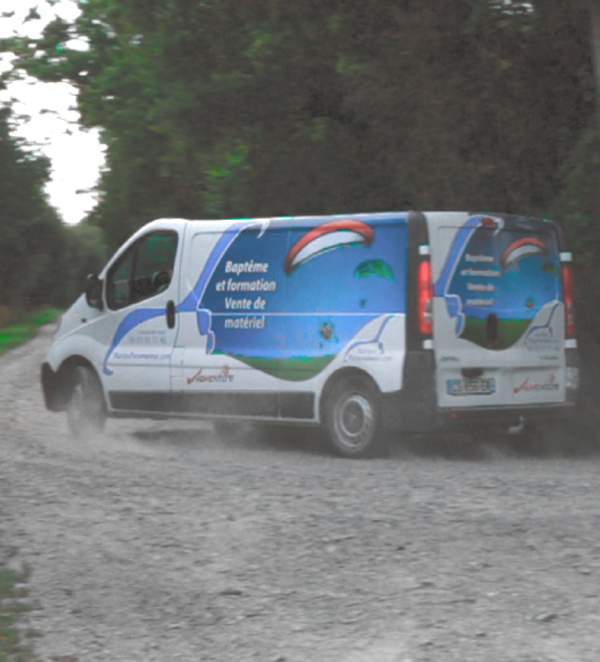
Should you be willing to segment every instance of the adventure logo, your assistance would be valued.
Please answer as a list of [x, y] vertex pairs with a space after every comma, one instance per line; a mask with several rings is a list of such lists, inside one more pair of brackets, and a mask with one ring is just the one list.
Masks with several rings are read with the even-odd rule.
[[514, 393], [526, 392], [555, 391], [559, 389], [559, 385], [556, 380], [556, 376], [554, 373], [550, 373], [542, 382], [532, 382], [528, 376], [520, 385], [514, 387]]
[[195, 383], [230, 383], [234, 381], [235, 375], [231, 374], [231, 368], [225, 364], [216, 372], [213, 371], [216, 369], [207, 369], [212, 372], [205, 372], [206, 368], [201, 368], [192, 376], [187, 378], [187, 384], [191, 385]]

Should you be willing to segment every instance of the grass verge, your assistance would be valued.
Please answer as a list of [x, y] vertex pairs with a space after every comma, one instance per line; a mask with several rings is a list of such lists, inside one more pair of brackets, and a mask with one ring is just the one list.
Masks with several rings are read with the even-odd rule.
[[[0, 559], [0, 662], [33, 662], [37, 659], [28, 644], [23, 641], [27, 633], [17, 628], [17, 623], [22, 615], [32, 608], [22, 600], [27, 594], [27, 590], [23, 585], [30, 575], [28, 567], [20, 572], [16, 572], [7, 567], [5, 561]], [[2, 550], [2, 555], [6, 556], [6, 550]]]
[[[33, 652], [26, 640], [36, 635], [33, 631], [17, 627], [22, 616], [32, 608], [24, 600], [27, 594], [27, 590], [24, 585], [30, 574], [28, 567], [18, 573], [7, 566], [7, 560], [16, 553], [0, 544], [0, 662], [39, 662], [39, 658]], [[0, 306], [0, 354], [21, 344], [34, 337], [41, 326], [54, 321], [61, 311], [53, 308], [46, 308], [33, 312], [21, 313]]]
[[22, 315], [20, 320], [16, 323], [0, 329], [0, 355], [6, 351], [24, 343], [36, 335], [37, 332], [42, 325], [52, 322], [62, 311], [52, 308], [44, 308], [44, 309]]

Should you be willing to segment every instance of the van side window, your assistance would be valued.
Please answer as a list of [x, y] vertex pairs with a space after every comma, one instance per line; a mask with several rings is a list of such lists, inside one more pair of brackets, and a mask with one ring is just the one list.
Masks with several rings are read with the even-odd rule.
[[177, 247], [177, 233], [163, 231], [144, 236], [126, 251], [115, 263], [108, 272], [106, 283], [107, 304], [110, 309], [117, 310], [149, 298], [166, 290], [170, 286]]

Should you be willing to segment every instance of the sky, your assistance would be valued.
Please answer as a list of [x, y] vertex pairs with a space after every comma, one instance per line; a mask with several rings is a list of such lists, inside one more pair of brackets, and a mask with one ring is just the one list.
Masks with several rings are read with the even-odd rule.
[[[95, 206], [96, 199], [92, 190], [105, 161], [97, 130], [85, 131], [78, 126], [79, 114], [75, 109], [76, 100], [75, 88], [67, 83], [43, 83], [30, 79], [11, 83], [6, 91], [0, 91], [0, 104], [4, 105], [11, 99], [15, 100], [11, 105], [16, 115], [26, 116], [30, 119], [20, 119], [14, 134], [24, 139], [32, 151], [40, 151], [51, 159], [51, 179], [46, 188], [49, 201], [57, 209], [66, 224], [76, 224]], [[44, 0], [0, 0], [0, 39], [16, 36], [39, 37], [45, 25], [58, 15], [66, 20], [73, 20], [79, 13], [76, 0], [59, 0], [52, 6]], [[37, 9], [42, 19], [23, 22], [32, 7]], [[0, 70], [10, 69], [10, 56], [0, 56]], [[85, 48], [85, 45], [70, 42], [68, 46]]]

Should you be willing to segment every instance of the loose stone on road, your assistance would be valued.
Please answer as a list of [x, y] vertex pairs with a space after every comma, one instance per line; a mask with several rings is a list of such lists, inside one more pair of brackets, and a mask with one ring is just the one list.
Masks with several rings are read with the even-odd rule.
[[0, 514], [1, 544], [19, 549], [11, 563], [31, 565], [28, 602], [34, 606], [25, 625], [41, 634], [33, 641], [40, 661], [121, 662], [183, 660], [311, 662], [530, 661], [598, 662], [600, 652], [600, 456], [568, 458], [505, 453], [499, 446], [478, 446], [472, 454], [435, 443], [429, 456], [417, 450], [427, 439], [396, 447], [388, 459], [352, 462], [331, 457], [316, 440], [292, 441], [251, 433], [228, 441], [218, 440], [207, 423], [110, 420], [105, 437], [77, 443], [68, 436], [65, 417], [45, 411], [39, 385], [39, 365], [50, 343], [50, 326], [29, 344], [0, 357]]

